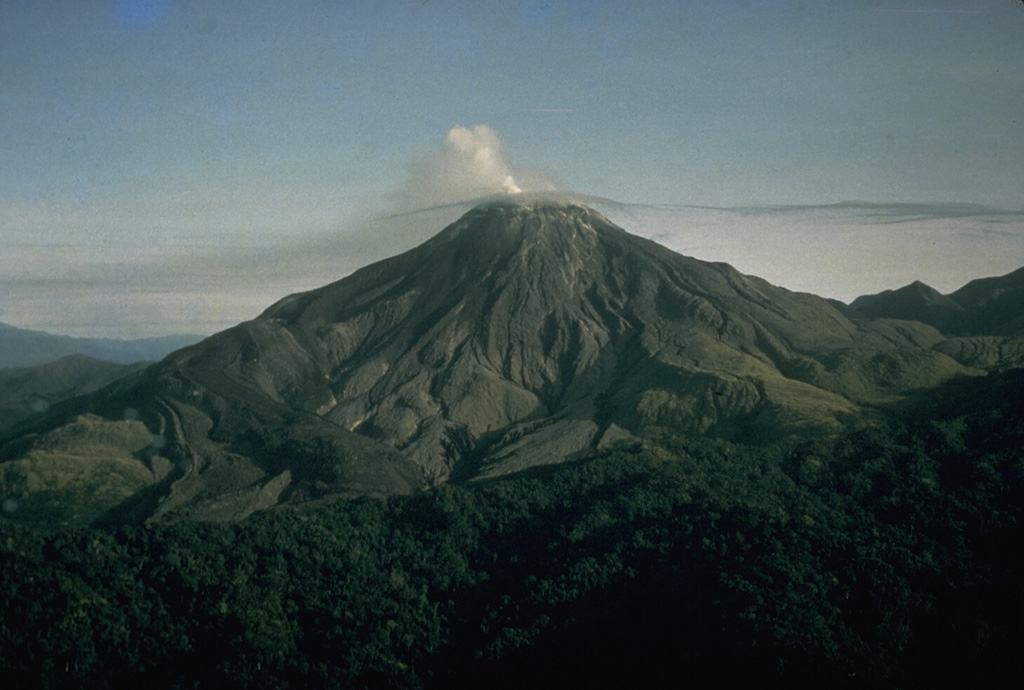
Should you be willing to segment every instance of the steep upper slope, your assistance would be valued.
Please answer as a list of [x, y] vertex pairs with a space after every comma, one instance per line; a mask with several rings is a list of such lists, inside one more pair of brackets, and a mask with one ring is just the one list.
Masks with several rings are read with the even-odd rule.
[[[138, 503], [139, 514], [230, 519], [281, 500], [309, 498], [337, 491], [374, 492], [408, 491], [432, 483], [509, 473], [536, 464], [564, 461], [616, 442], [635, 440], [658, 426], [755, 442], [808, 430], [828, 430], [864, 414], [865, 407], [970, 371], [932, 348], [943, 336], [925, 324], [849, 319], [824, 299], [779, 288], [720, 264], [694, 260], [626, 232], [587, 207], [550, 202], [501, 202], [478, 207], [421, 246], [322, 288], [286, 298], [256, 318], [176, 353], [138, 378], [96, 394], [87, 407], [56, 413], [52, 425], [84, 410], [114, 420], [130, 408], [161, 440], [146, 457], [174, 463], [150, 503]], [[11, 458], [27, 443], [18, 441], [4, 451]]]

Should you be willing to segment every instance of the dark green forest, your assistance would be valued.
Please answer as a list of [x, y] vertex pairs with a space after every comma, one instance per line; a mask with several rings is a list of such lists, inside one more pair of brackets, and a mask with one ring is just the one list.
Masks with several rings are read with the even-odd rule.
[[411, 497], [345, 500], [271, 510], [234, 524], [195, 523], [48, 529], [7, 520], [0, 524], [0, 662], [6, 687], [292, 688], [611, 687], [845, 687], [852, 688], [1009, 687], [1019, 681], [1024, 630], [1021, 507], [1024, 503], [1024, 374], [1019, 370], [956, 384], [871, 428], [828, 439], [793, 441], [764, 449], [655, 432], [653, 441], [579, 462], [496, 481], [447, 486]]

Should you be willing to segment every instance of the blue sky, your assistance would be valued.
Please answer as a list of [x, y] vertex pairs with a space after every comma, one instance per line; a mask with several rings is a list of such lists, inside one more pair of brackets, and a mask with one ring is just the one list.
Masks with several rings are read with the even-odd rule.
[[[947, 292], [972, 277], [1004, 273], [1024, 264], [1024, 218], [1024, 185], [1024, 7], [1010, 0], [878, 1], [499, 2], [311, 0], [287, 3], [160, 0], [0, 2], [0, 322], [73, 334], [136, 336], [186, 331], [208, 333], [253, 316], [286, 293], [325, 284], [362, 264], [429, 238], [460, 208], [381, 221], [382, 216], [514, 187], [529, 191], [555, 188], [622, 201], [610, 211], [626, 228], [702, 258], [728, 262], [788, 287], [844, 299], [921, 279]], [[883, 222], [860, 206], [839, 214], [827, 205], [854, 200], [872, 202], [909, 222]], [[950, 204], [979, 204], [971, 214], [949, 213]], [[924, 218], [909, 203], [935, 206]]]

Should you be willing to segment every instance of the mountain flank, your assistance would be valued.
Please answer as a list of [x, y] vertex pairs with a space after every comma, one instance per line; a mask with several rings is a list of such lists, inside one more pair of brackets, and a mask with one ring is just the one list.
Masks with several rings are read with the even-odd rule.
[[565, 462], [624, 445], [650, 444], [662, 431], [759, 445], [793, 437], [834, 433], [849, 425], [870, 424], [883, 406], [957, 377], [984, 375], [983, 361], [968, 365], [940, 347], [947, 339], [937, 327], [916, 321], [870, 318], [812, 295], [787, 291], [722, 264], [694, 260], [626, 232], [586, 206], [546, 201], [508, 202], [480, 205], [420, 246], [321, 288], [285, 298], [257, 317], [173, 354], [144, 372], [52, 413], [36, 427], [19, 429], [0, 452], [7, 460], [21, 460], [50, 433], [85, 419], [94, 430], [136, 419], [159, 440], [150, 448], [123, 448], [151, 472], [150, 485], [111, 509], [108, 519], [236, 519], [270, 506], [346, 495], [408, 493], [445, 483], [503, 476], [535, 466]]

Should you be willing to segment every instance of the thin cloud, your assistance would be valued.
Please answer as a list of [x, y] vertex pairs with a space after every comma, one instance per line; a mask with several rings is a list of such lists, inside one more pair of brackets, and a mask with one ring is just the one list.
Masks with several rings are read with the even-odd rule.
[[946, 9], [897, 9], [871, 8], [867, 11], [877, 13], [904, 14], [943, 14], [963, 15], [992, 14], [987, 10], [968, 10]]
[[929, 219], [982, 218], [1012, 222], [1024, 219], [1024, 210], [1007, 210], [980, 204], [962, 203], [921, 203], [903, 202], [881, 203], [858, 201], [846, 201], [828, 204], [810, 204], [722, 206], [658, 204], [657, 208], [695, 209], [756, 216], [770, 215], [774, 216], [795, 215], [807, 213], [839, 215], [853, 219], [859, 218], [872, 223], [898, 223]]

